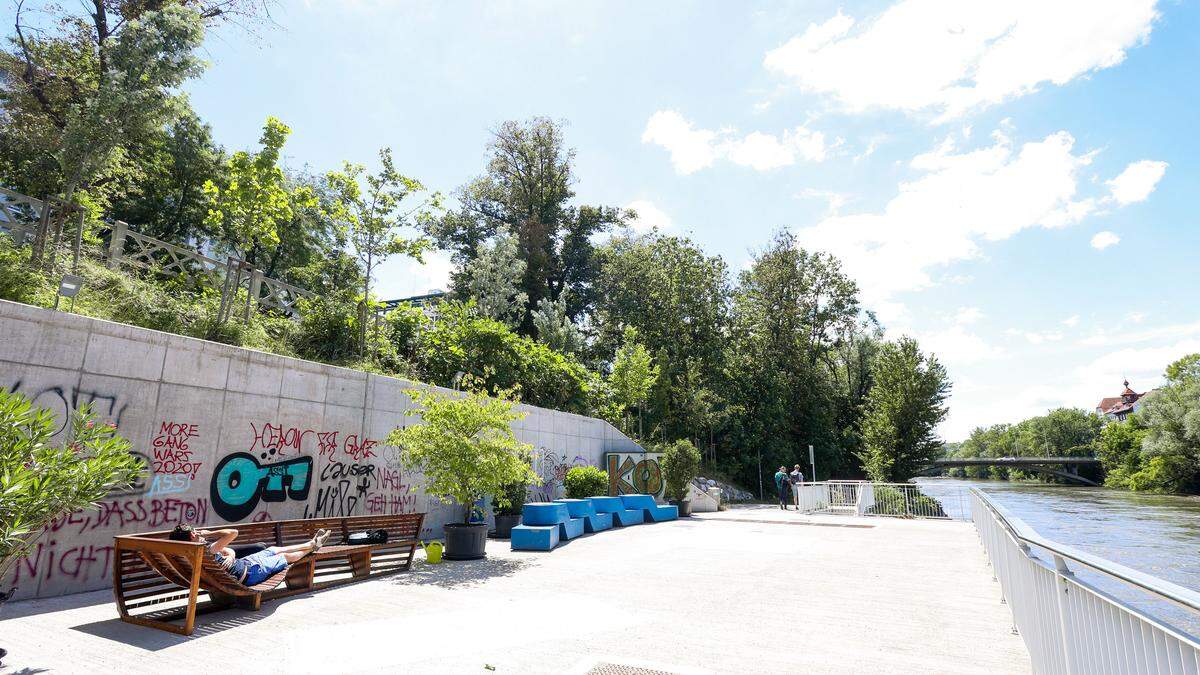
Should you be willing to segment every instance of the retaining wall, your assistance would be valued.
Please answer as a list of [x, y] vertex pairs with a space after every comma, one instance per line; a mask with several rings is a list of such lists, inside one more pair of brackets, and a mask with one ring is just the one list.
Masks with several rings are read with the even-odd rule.
[[[102, 419], [114, 422], [146, 464], [145, 480], [130, 490], [110, 495], [97, 509], [74, 513], [52, 525], [2, 588], [18, 585], [18, 598], [51, 596], [111, 586], [112, 535], [172, 527], [175, 523], [218, 524], [326, 516], [427, 512], [423, 538], [440, 537], [443, 524], [461, 517], [461, 510], [424, 493], [422, 476], [399, 465], [396, 448], [382, 444], [392, 429], [419, 421], [407, 392], [426, 385], [68, 314], [0, 301], [0, 387], [25, 394], [58, 415], [60, 441], [68, 414], [87, 402]], [[641, 449], [606, 421], [522, 404], [527, 417], [513, 425], [517, 438], [535, 446], [535, 468], [545, 483], [530, 490], [532, 500], [561, 497], [563, 473], [572, 465], [602, 465], [604, 452]]]

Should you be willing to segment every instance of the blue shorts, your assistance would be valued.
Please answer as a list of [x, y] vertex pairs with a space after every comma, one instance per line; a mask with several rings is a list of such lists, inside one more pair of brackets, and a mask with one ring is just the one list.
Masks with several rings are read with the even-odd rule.
[[268, 550], [264, 550], [234, 561], [231, 572], [235, 577], [242, 578], [243, 572], [245, 576], [241, 582], [246, 586], [253, 586], [260, 583], [289, 566], [283, 555]]

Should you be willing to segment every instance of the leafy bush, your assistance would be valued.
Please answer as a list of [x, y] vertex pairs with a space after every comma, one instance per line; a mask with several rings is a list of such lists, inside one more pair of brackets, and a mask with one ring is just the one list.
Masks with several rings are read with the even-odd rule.
[[661, 460], [661, 466], [663, 478], [665, 485], [665, 494], [668, 499], [679, 501], [685, 500], [688, 495], [688, 485], [698, 474], [701, 458], [699, 451], [689, 440], [681, 439], [662, 448], [663, 456]]
[[943, 518], [947, 516], [938, 501], [923, 494], [916, 488], [910, 488], [907, 497], [904, 491], [889, 486], [875, 486], [873, 490], [875, 504], [866, 512], [875, 515], [910, 517], [914, 516]]
[[129, 453], [130, 443], [116, 433], [115, 427], [97, 423], [85, 405], [70, 420], [70, 442], [56, 447], [49, 442], [57, 426], [53, 413], [33, 406], [24, 396], [0, 391], [0, 579], [5, 578], [19, 559], [25, 556], [50, 522], [72, 512], [92, 507], [112, 490], [130, 486], [145, 468], [142, 462]]
[[564, 478], [564, 485], [567, 498], [576, 499], [581, 499], [594, 496], [608, 495], [609, 481], [608, 473], [594, 466], [577, 466], [569, 469]]
[[522, 480], [506, 484], [501, 491], [505, 499], [503, 503], [499, 500], [494, 500], [494, 511], [495, 515], [499, 516], [503, 515], [508, 516], [521, 514], [526, 500], [528, 489], [528, 482]]

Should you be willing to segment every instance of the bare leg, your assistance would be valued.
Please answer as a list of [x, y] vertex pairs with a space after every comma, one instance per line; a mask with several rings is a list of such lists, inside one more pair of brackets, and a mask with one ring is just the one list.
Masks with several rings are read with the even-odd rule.
[[309, 545], [303, 545], [306, 549], [302, 551], [291, 551], [281, 554], [289, 565], [294, 563], [306, 556], [313, 546]]
[[309, 541], [301, 544], [286, 546], [271, 546], [268, 550], [274, 553], [284, 555], [297, 552], [308, 553], [313, 547], [314, 542], [310, 539]]

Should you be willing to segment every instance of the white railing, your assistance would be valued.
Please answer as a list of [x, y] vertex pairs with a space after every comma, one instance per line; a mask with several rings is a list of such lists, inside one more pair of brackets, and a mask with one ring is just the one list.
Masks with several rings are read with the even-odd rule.
[[970, 520], [968, 486], [903, 483], [884, 483], [865, 481], [827, 481], [793, 485], [793, 500], [803, 513], [826, 513], [842, 515], [934, 519]]
[[1196, 592], [1043, 537], [976, 488], [971, 490], [973, 520], [1011, 613], [1016, 627], [1028, 649], [1035, 672], [1052, 674], [1135, 673], [1182, 675], [1200, 675], [1200, 640], [1120, 600], [1074, 574], [1082, 568], [1097, 572], [1121, 583], [1131, 591], [1172, 602], [1200, 620], [1200, 593]]

